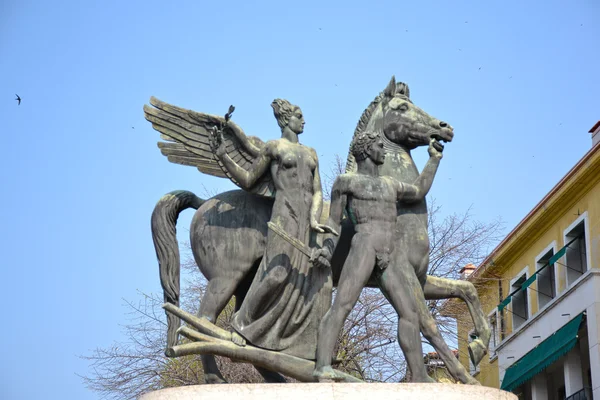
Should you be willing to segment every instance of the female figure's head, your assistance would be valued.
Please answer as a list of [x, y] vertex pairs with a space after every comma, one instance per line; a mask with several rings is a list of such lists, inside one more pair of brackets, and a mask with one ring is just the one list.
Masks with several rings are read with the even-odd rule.
[[296, 134], [301, 134], [303, 131], [305, 122], [300, 107], [293, 105], [288, 101], [283, 99], [275, 99], [271, 105], [274, 111], [274, 114], [279, 126], [283, 131], [286, 127]]

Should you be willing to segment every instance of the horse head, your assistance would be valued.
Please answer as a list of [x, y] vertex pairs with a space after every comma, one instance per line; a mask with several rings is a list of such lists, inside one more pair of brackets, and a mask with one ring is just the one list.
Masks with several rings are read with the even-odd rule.
[[[418, 146], [428, 146], [432, 138], [439, 142], [450, 142], [453, 138], [453, 128], [448, 124], [438, 119], [434, 118], [412, 103], [408, 86], [404, 83], [397, 82], [393, 76], [390, 82], [384, 91], [379, 94], [364, 111], [360, 118], [354, 133], [353, 139], [363, 132], [377, 132], [382, 138], [386, 152], [385, 163], [379, 167], [380, 175], [389, 176], [404, 182], [412, 182], [418, 177], [419, 173], [410, 152]], [[346, 173], [353, 173], [357, 171], [356, 160], [349, 150], [346, 166]]]
[[439, 141], [448, 142], [452, 141], [453, 135], [453, 128], [445, 122], [431, 116], [420, 108], [413, 104], [409, 97], [409, 90], [407, 85], [403, 83], [397, 83], [393, 76], [390, 82], [384, 91], [381, 103], [381, 128], [385, 139], [402, 146], [409, 150], [413, 149], [420, 146], [428, 146], [431, 139], [435, 139]]
[[[432, 138], [440, 142], [450, 142], [454, 138], [453, 129], [449, 124], [433, 117], [412, 103], [408, 86], [404, 83], [397, 82], [393, 76], [388, 86], [371, 103], [363, 113], [355, 130], [354, 137], [364, 132], [379, 132], [383, 140], [386, 150], [386, 162], [380, 172], [384, 175], [389, 175], [405, 181], [412, 181], [418, 174], [409, 152], [419, 146], [428, 146]], [[347, 172], [356, 172], [356, 163], [350, 151], [349, 151], [346, 169]]]

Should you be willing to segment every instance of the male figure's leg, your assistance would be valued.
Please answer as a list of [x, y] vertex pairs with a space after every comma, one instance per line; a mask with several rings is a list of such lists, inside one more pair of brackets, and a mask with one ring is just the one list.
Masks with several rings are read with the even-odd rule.
[[334, 303], [325, 315], [319, 326], [317, 352], [317, 360], [314, 375], [321, 380], [336, 380], [337, 376], [331, 367], [332, 355], [339, 334], [346, 318], [356, 303], [373, 270], [375, 262], [375, 250], [368, 235], [358, 233], [354, 236], [349, 253], [341, 273]]

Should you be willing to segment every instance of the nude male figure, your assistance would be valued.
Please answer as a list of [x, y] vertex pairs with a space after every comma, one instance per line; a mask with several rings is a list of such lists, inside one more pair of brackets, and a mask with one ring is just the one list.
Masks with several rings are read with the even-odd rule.
[[[425, 301], [419, 285], [415, 285], [416, 279], [406, 279], [406, 273], [414, 275], [414, 271], [398, 271], [393, 268], [387, 269], [394, 247], [397, 201], [408, 202], [422, 200], [429, 190], [442, 155], [440, 146], [433, 138], [429, 148], [430, 160], [414, 184], [403, 183], [386, 176], [379, 176], [378, 166], [384, 163], [385, 154], [381, 138], [376, 133], [365, 133], [356, 137], [351, 146], [351, 150], [357, 161], [357, 174], [341, 174], [333, 184], [330, 214], [328, 226], [339, 232], [345, 208], [357, 231], [352, 240], [350, 251], [342, 270], [334, 303], [321, 321], [318, 334], [316, 369], [313, 374], [321, 381], [340, 380], [331, 366], [334, 347], [343, 324], [375, 268], [380, 288], [393, 305], [399, 317], [398, 336], [400, 345], [408, 364], [413, 382], [432, 382], [423, 363], [419, 321], [416, 302]], [[337, 243], [337, 237], [330, 237], [325, 240], [323, 248], [314, 253], [312, 259], [314, 263], [327, 266]]]

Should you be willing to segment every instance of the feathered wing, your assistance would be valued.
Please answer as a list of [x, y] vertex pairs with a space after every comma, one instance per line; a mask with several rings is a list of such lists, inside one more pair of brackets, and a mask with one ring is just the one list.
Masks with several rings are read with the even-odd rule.
[[[213, 127], [220, 127], [226, 121], [221, 117], [197, 112], [174, 106], [151, 97], [150, 102], [152, 106], [144, 105], [145, 118], [152, 123], [153, 128], [161, 133], [161, 138], [166, 142], [158, 142], [161, 153], [167, 157], [169, 161], [178, 164], [196, 167], [203, 173], [219, 177], [226, 177], [239, 186], [238, 182], [233, 177], [212, 151], [209, 140]], [[240, 128], [238, 135], [231, 128], [224, 128], [223, 135], [229, 157], [241, 167], [248, 170], [258, 155], [264, 143], [259, 138], [252, 136], [246, 136]], [[270, 174], [266, 173], [251, 189], [250, 192], [266, 197], [274, 197], [275, 190]]]

